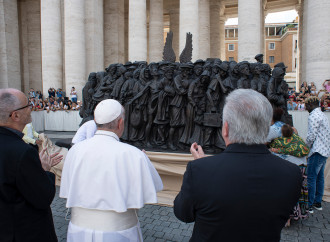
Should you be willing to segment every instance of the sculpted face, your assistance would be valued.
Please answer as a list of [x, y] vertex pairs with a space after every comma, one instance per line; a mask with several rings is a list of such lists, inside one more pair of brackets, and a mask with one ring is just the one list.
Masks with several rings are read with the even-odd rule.
[[172, 79], [173, 78], [173, 74], [174, 74], [173, 70], [167, 70], [164, 74], [167, 79]]
[[198, 65], [197, 64], [194, 68], [194, 72], [196, 76], [200, 76], [202, 74], [203, 70], [202, 66]]

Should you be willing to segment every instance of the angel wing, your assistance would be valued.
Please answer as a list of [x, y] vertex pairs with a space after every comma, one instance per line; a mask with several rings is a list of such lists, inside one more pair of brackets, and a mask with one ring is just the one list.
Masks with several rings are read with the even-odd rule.
[[163, 61], [167, 61], [174, 62], [176, 61], [176, 56], [172, 47], [173, 36], [173, 32], [171, 31], [167, 34], [166, 41], [164, 46], [163, 55]]
[[190, 32], [186, 34], [186, 43], [185, 47], [182, 52], [180, 56], [180, 63], [184, 63], [191, 62], [192, 56], [192, 49], [193, 51], [192, 42], [192, 35]]

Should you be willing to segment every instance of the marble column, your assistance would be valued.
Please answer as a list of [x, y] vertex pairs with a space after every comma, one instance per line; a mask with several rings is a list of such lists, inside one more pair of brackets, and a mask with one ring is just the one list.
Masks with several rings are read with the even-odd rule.
[[302, 72], [302, 67], [301, 69], [302, 63], [302, 58], [303, 34], [303, 4], [297, 4], [295, 8], [298, 14], [298, 22], [299, 20], [298, 29], [298, 35], [297, 42], [298, 40], [297, 47], [297, 57], [296, 76], [296, 90], [299, 90], [301, 84]]
[[125, 44], [124, 39], [125, 32], [124, 23], [125, 25], [124, 18], [124, 1], [120, 0], [104, 0], [104, 54], [105, 52], [104, 61], [104, 66], [107, 67], [113, 63], [123, 63], [125, 58], [124, 54], [125, 52], [124, 48]]
[[62, 67], [63, 63], [62, 60], [63, 56], [62, 43], [62, 25], [61, 8], [60, 1], [56, 0], [44, 0], [40, 2], [41, 8], [41, 34], [42, 56], [42, 69], [43, 93], [47, 94], [49, 87], [62, 88], [62, 84], [63, 76]]
[[0, 88], [6, 88], [10, 87], [15, 88], [21, 90], [22, 85], [21, 84], [20, 59], [19, 46], [18, 14], [17, 7], [17, 0], [8, 1], [4, 0], [0, 0], [0, 64]]
[[164, 31], [163, 10], [163, 0], [150, 0], [150, 5], [149, 26], [149, 62], [157, 62], [162, 60], [164, 41]]
[[146, 0], [129, 0], [129, 61], [147, 61], [147, 34], [146, 17], [147, 19], [146, 10]]
[[330, 1], [326, 0], [304, 0], [304, 11], [308, 10], [307, 17], [304, 13], [304, 20], [303, 29], [305, 38], [304, 41], [305, 46], [303, 53], [307, 54], [301, 58], [305, 59], [304, 63], [305, 74], [301, 81], [314, 82], [318, 90], [323, 89], [322, 85], [325, 79], [329, 79], [330, 75], [330, 44], [330, 25], [325, 23], [330, 23]]
[[86, 73], [88, 76], [90, 72], [94, 72], [104, 70], [104, 49], [103, 22], [104, 24], [103, 17], [103, 0], [85, 0], [85, 28], [86, 50]]
[[210, 5], [210, 57], [213, 58], [220, 58], [220, 20], [219, 22], [220, 16], [220, 6], [219, 1], [215, 0], [211, 0]]
[[220, 19], [219, 23], [220, 31], [220, 59], [222, 60], [226, 60], [226, 53], [225, 36], [225, 23], [227, 19], [225, 16], [221, 16]]
[[170, 29], [173, 33], [173, 37], [172, 46], [176, 56], [176, 59], [178, 62], [180, 53], [179, 50], [179, 32], [180, 12], [179, 7], [180, 9], [179, 2], [180, 1], [170, 0], [172, 1], [170, 7], [169, 13], [170, 17]]
[[206, 59], [210, 57], [210, 1], [208, 0], [200, 0], [199, 3], [199, 56], [198, 58], [202, 59]]
[[185, 46], [186, 42], [186, 35], [189, 31], [192, 35], [192, 43], [193, 47], [192, 54], [192, 61], [199, 59], [199, 5], [198, 0], [180, 0], [180, 34], [179, 45], [180, 53], [181, 53]]
[[64, 0], [64, 20], [65, 48], [65, 81], [66, 85], [65, 87], [66, 95], [70, 97], [71, 88], [75, 86], [78, 96], [78, 100], [82, 100], [82, 89], [87, 81], [86, 64], [85, 27], [84, 23], [85, 13], [85, 0]]
[[[28, 49], [29, 57], [28, 55], [29, 65], [29, 82], [30, 88], [34, 88], [36, 90], [42, 90], [42, 69], [41, 46], [41, 27], [40, 4], [40, 0], [26, 0], [27, 21], [28, 37], [27, 35], [28, 43]], [[56, 88], [58, 87], [53, 87]]]
[[261, 21], [262, 15], [261, 17], [262, 0], [248, 0], [250, 1], [242, 0], [238, 0], [238, 32], [239, 30], [238, 39], [238, 61], [246, 61], [255, 62], [254, 56], [258, 54], [263, 52], [263, 46], [261, 42], [262, 36], [261, 25]]

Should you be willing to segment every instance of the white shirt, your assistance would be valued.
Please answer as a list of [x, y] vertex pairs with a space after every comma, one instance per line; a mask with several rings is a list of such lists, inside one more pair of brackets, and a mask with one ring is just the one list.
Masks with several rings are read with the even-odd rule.
[[94, 120], [90, 120], [90, 121], [85, 122], [77, 131], [75, 135], [72, 140], [72, 143], [75, 144], [76, 144], [82, 141], [90, 138], [93, 137], [97, 129], [97, 127]]
[[321, 155], [325, 157], [329, 157], [330, 155], [330, 133], [329, 122], [327, 118], [320, 108], [316, 108], [309, 114], [308, 123], [308, 131], [306, 140], [306, 144], [311, 148], [308, 156], [310, 157], [313, 153], [317, 152]]
[[[159, 175], [147, 156], [140, 150], [130, 145], [120, 142], [118, 137], [115, 133], [98, 129], [94, 136], [75, 145], [69, 150], [64, 163], [61, 180], [60, 197], [67, 199], [66, 207], [75, 209], [79, 208], [103, 211], [103, 214], [109, 210], [117, 212], [119, 216], [130, 209], [138, 209], [144, 206], [145, 203], [157, 203], [157, 191], [163, 190], [163, 185]], [[98, 233], [99, 241], [142, 241], [140, 228], [138, 224], [131, 228], [118, 231], [104, 231], [96, 230], [87, 226], [82, 227], [75, 225], [71, 221], [69, 226], [68, 235], [68, 242], [93, 241], [90, 239]], [[87, 218], [92, 218], [94, 213]], [[83, 216], [79, 212], [78, 216]]]

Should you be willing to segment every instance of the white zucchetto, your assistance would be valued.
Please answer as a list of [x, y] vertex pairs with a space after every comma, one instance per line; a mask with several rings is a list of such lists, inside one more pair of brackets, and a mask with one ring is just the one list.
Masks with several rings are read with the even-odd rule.
[[97, 124], [102, 124], [109, 123], [117, 118], [118, 118], [122, 111], [122, 105], [117, 101], [113, 99], [108, 99], [101, 101], [96, 107], [94, 113], [94, 119]]

